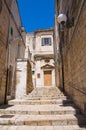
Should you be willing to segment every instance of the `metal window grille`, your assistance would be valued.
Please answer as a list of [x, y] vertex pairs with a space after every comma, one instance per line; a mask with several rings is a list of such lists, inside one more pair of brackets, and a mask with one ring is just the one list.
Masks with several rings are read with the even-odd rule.
[[51, 45], [51, 38], [42, 38], [42, 46]]

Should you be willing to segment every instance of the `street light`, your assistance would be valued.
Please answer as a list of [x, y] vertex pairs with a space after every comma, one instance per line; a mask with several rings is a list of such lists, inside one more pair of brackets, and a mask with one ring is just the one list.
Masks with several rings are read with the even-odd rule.
[[73, 17], [69, 18], [68, 14], [67, 16], [64, 14], [59, 14], [57, 18], [57, 20], [60, 25], [60, 31], [64, 31], [64, 25], [68, 28], [70, 28], [74, 26], [74, 18]]
[[59, 14], [59, 16], [57, 18], [58, 23], [65, 23], [67, 20], [67, 16], [64, 14]]
[[58, 15], [57, 20], [60, 25], [60, 31], [63, 32], [64, 30], [64, 26], [67, 20], [67, 16], [64, 14], [59, 14], [59, 17]]
[[62, 74], [62, 81], [63, 91], [65, 91], [64, 84], [64, 63], [63, 50], [64, 36], [64, 28], [67, 27], [65, 28], [70, 28], [74, 26], [74, 19], [72, 16], [71, 19], [68, 15], [68, 12], [67, 15], [63, 14], [59, 14], [57, 18], [57, 22], [59, 23], [59, 31], [60, 41], [59, 46], [61, 58], [61, 62]]
[[64, 14], [59, 14], [59, 17], [58, 15], [57, 20], [59, 24], [59, 28], [60, 40], [59, 46], [61, 59], [61, 68], [62, 72], [61, 70], [62, 76], [61, 80], [62, 78], [62, 85], [61, 83], [63, 92], [64, 90], [64, 64], [63, 55], [62, 44], [64, 40], [63, 41], [64, 35], [64, 27], [67, 21], [67, 16]]

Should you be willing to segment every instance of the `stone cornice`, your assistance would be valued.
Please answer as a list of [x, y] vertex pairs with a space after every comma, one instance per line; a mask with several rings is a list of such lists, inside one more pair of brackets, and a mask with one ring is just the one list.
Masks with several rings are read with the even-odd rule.
[[39, 60], [48, 59], [54, 59], [54, 54], [48, 54], [40, 55], [42, 54], [38, 54], [34, 56], [35, 60]]

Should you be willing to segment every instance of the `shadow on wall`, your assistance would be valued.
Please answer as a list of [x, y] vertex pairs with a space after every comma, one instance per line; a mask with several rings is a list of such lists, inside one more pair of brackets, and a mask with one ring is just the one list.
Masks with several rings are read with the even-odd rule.
[[26, 94], [28, 94], [32, 91], [34, 87], [33, 88], [32, 75], [31, 65], [29, 61], [28, 60], [27, 67], [27, 83]]
[[[70, 105], [73, 109], [74, 107], [75, 112], [74, 116], [75, 116], [77, 120], [76, 119], [78, 126], [79, 124], [80, 128], [86, 128], [85, 124], [86, 126], [86, 115], [83, 114], [79, 108], [78, 105], [75, 104], [72, 99], [68, 96], [67, 99], [63, 100], [62, 105], [59, 106], [69, 107], [68, 106], [70, 107]], [[68, 94], [63, 94], [66, 95]], [[77, 98], [78, 98], [78, 97], [77, 96]], [[73, 123], [73, 122], [72, 121], [72, 123]]]

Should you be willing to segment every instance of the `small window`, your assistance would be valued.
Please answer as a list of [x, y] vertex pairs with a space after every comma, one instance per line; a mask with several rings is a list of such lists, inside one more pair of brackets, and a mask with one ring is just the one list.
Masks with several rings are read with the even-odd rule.
[[13, 29], [14, 28], [10, 27], [10, 33], [12, 37], [13, 35]]
[[42, 45], [43, 46], [51, 45], [51, 38], [49, 37], [47, 38], [43, 38], [41, 39]]
[[37, 76], [37, 78], [40, 78], [40, 73], [38, 73]]
[[2, 10], [2, 1], [0, 1], [0, 13]]
[[35, 73], [35, 71], [32, 71], [32, 75], [36, 74]]

